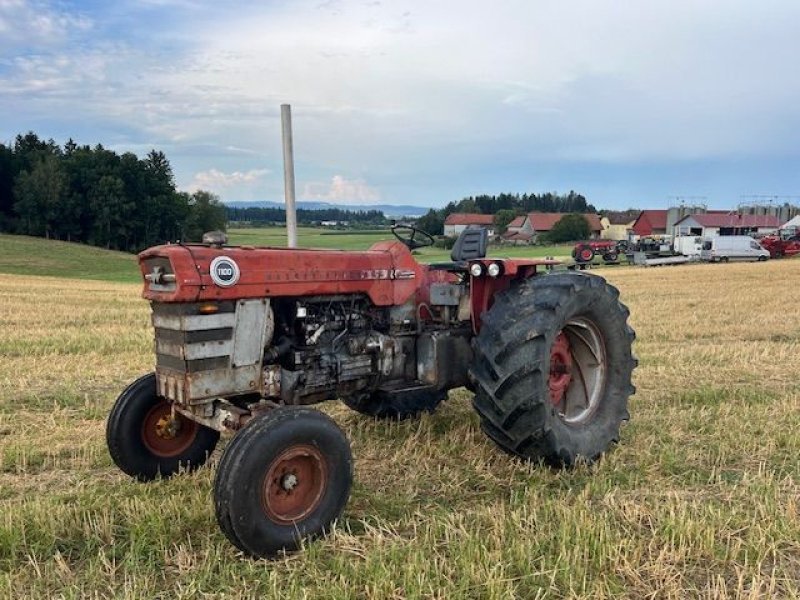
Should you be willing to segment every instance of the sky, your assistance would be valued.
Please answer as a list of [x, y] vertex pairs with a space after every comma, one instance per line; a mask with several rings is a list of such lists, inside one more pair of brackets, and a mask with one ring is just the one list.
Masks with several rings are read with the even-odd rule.
[[723, 208], [768, 196], [800, 204], [800, 2], [794, 0], [502, 0], [475, 2], [471, 0], [321, 0], [204, 2], [197, 0], [0, 0], [0, 143], [29, 130], [62, 143], [69, 139], [144, 156], [152, 147], [166, 152], [181, 190], [210, 189], [224, 200], [283, 200], [280, 104], [291, 103], [298, 199], [350, 204], [408, 204], [436, 207], [472, 194], [579, 191], [599, 209], [656, 208], [685, 201]]

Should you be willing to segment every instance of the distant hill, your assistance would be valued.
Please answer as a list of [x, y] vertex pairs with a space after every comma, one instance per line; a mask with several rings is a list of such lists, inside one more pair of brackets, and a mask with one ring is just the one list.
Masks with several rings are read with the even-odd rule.
[[[412, 217], [422, 216], [428, 212], [429, 208], [410, 205], [395, 205], [383, 204], [371, 205], [337, 204], [324, 202], [310, 201], [297, 201], [297, 209], [315, 210], [336, 208], [337, 209], [353, 211], [362, 211], [377, 210], [382, 212], [388, 218], [405, 216]], [[285, 208], [284, 202], [260, 201], [226, 201], [224, 205], [234, 208]]]

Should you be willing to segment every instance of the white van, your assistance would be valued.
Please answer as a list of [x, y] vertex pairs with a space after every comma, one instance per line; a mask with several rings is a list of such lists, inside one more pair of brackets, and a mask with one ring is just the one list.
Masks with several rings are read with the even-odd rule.
[[736, 260], [765, 261], [771, 256], [755, 239], [749, 236], [714, 236], [704, 240], [700, 256], [701, 260], [713, 262], [726, 262]]
[[703, 239], [699, 236], [687, 235], [679, 235], [674, 237], [673, 247], [675, 252], [684, 256], [693, 257], [698, 258], [701, 253], [703, 243]]

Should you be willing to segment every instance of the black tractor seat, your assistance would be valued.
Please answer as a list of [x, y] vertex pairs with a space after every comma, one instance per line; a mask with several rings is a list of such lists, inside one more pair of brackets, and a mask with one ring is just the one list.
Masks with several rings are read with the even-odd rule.
[[442, 270], [454, 272], [466, 272], [469, 260], [484, 258], [486, 255], [488, 233], [486, 229], [479, 227], [468, 227], [461, 232], [454, 245], [451, 252], [451, 256], [452, 262], [432, 263], [428, 265], [430, 270]]

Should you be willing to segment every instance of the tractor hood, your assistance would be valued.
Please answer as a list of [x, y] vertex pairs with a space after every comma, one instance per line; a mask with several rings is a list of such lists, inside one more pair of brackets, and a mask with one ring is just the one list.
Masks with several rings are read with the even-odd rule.
[[406, 246], [399, 242], [378, 242], [365, 252], [237, 246], [218, 246], [182, 244], [156, 246], [140, 253], [138, 257], [144, 283], [143, 297], [149, 300], [161, 302], [190, 302], [272, 297], [303, 296], [364, 293], [378, 306], [402, 304], [416, 291], [424, 277], [425, 271], [415, 260]]

